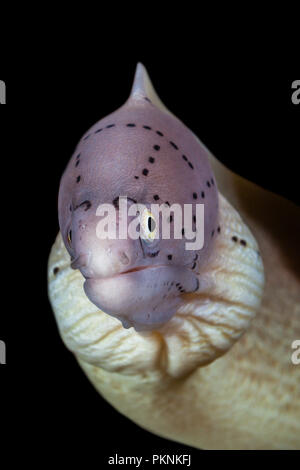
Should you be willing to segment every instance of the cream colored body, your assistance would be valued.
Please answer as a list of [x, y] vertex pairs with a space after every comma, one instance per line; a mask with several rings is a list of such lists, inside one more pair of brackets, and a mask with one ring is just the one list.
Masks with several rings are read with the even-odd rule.
[[[226, 355], [205, 367], [199, 367], [190, 375], [180, 380], [173, 380], [163, 375], [152, 373], [131, 377], [110, 373], [82, 362], [80, 364], [92, 382], [104, 397], [117, 409], [143, 427], [157, 434], [190, 445], [206, 449], [300, 449], [300, 366], [293, 365], [291, 361], [292, 350], [291, 343], [300, 336], [300, 284], [288, 265], [288, 260], [283, 245], [272, 245], [275, 236], [253, 219], [250, 224], [257, 229], [256, 234], [260, 244], [266, 272], [266, 284], [262, 305], [252, 325], [246, 333]], [[229, 174], [235, 180], [257, 194], [262, 205], [261, 212], [263, 214], [269, 200], [274, 206], [273, 218], [278, 208], [286, 206], [290, 216], [296, 215], [299, 211], [287, 202], [268, 193], [241, 179]]]

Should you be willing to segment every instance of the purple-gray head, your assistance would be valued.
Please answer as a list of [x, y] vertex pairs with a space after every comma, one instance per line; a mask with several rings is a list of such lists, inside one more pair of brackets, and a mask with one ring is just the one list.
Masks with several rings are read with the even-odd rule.
[[[126, 103], [115, 112], [97, 122], [81, 139], [62, 177], [59, 192], [59, 223], [64, 242], [71, 257], [72, 268], [80, 270], [85, 279], [84, 288], [89, 299], [103, 311], [119, 319], [125, 328], [133, 326], [137, 330], [155, 329], [167, 321], [176, 313], [183, 294], [196, 291], [201, 284], [201, 270], [210, 255], [218, 228], [218, 194], [214, 177], [209, 163], [207, 150], [187, 127], [164, 107], [155, 93], [144, 67], [138, 64], [131, 94]], [[117, 229], [124, 223], [124, 216], [119, 205], [124, 198], [127, 209], [136, 204], [143, 204], [144, 208], [139, 219], [140, 236], [134, 239], [129, 236], [103, 239], [99, 222], [103, 219], [98, 209], [105, 204], [110, 204], [116, 212], [115, 224]], [[187, 249], [185, 204], [189, 204], [192, 210], [190, 223], [194, 231], [203, 230], [204, 246], [195, 250]], [[175, 204], [182, 208], [183, 220], [180, 239], [174, 236], [174, 213], [160, 214], [159, 221], [151, 209], [152, 204], [163, 205], [166, 209]], [[201, 228], [197, 222], [196, 204], [204, 204], [204, 218]], [[170, 224], [170, 238], [164, 238], [161, 231], [162, 224]], [[134, 217], [128, 216], [127, 230]]]

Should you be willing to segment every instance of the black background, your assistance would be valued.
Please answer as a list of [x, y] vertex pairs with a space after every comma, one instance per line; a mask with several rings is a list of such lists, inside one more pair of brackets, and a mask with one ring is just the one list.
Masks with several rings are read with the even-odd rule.
[[298, 163], [300, 155], [299, 129], [300, 119], [300, 106], [293, 105], [291, 99], [293, 79], [284, 78], [253, 68], [251, 72], [237, 64], [235, 69], [204, 68], [202, 64], [183, 55], [174, 60], [152, 54], [135, 54], [105, 58], [99, 53], [98, 61], [87, 58], [84, 68], [75, 62], [63, 62], [34, 60], [15, 67], [18, 73], [2, 69], [0, 78], [7, 83], [7, 105], [1, 108], [1, 153], [8, 170], [2, 170], [2, 182], [5, 189], [2, 195], [2, 229], [5, 242], [3, 249], [9, 261], [3, 267], [8, 283], [3, 292], [0, 337], [7, 345], [7, 365], [0, 368], [1, 392], [1, 415], [6, 424], [0, 440], [18, 442], [15, 452], [8, 452], [12, 461], [22, 455], [24, 459], [42, 452], [45, 461], [57, 461], [58, 452], [71, 462], [80, 458], [96, 459], [97, 467], [105, 467], [108, 457], [117, 453], [124, 456], [192, 453], [194, 464], [201, 462], [201, 451], [159, 438], [138, 427], [107, 404], [92, 387], [60, 339], [47, 297], [46, 265], [49, 252], [58, 230], [56, 203], [60, 177], [78, 141], [91, 125], [123, 104], [129, 95], [137, 61], [142, 61], [147, 69], [158, 95], [171, 111], [192, 129], [217, 158], [235, 172], [258, 184], [299, 204], [299, 188]]

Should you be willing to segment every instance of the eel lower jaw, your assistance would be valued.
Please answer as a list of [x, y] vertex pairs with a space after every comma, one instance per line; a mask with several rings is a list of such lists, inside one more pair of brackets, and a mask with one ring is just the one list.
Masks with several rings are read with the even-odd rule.
[[154, 266], [139, 266], [113, 275], [108, 277], [94, 278], [87, 278], [84, 284], [84, 289], [87, 296], [100, 310], [120, 320], [125, 328], [133, 327], [138, 331], [154, 329], [165, 323], [176, 313], [177, 309], [181, 303], [181, 294], [187, 292], [193, 292], [199, 285], [197, 276], [187, 268], [162, 265]]

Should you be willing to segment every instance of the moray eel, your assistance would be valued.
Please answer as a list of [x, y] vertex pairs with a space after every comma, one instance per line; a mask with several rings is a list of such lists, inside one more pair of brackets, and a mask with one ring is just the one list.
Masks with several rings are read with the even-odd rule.
[[[115, 408], [142, 427], [156, 434], [197, 448], [212, 449], [300, 449], [300, 366], [291, 357], [299, 354], [291, 348], [300, 337], [300, 286], [297, 254], [299, 235], [299, 208], [232, 173], [216, 160], [194, 134], [164, 106], [158, 97], [142, 64], [138, 64], [130, 97], [122, 107], [93, 126], [81, 139], [62, 177], [59, 193], [59, 215], [60, 231], [50, 254], [48, 270], [49, 294], [61, 337], [99, 393]], [[204, 244], [199, 250], [186, 250], [185, 224], [180, 238], [163, 239], [160, 231], [154, 240], [152, 233], [157, 221], [150, 209], [154, 201], [165, 206], [191, 204], [194, 233], [200, 230], [196, 205], [204, 205]], [[107, 203], [115, 207], [118, 227], [121, 222], [120, 205], [123, 195], [127, 207], [141, 202], [144, 206], [144, 215], [139, 219], [143, 235], [136, 239], [99, 239], [97, 235], [99, 218], [97, 206]], [[174, 221], [169, 214], [165, 221], [172, 227]]]
[[[222, 228], [218, 223], [218, 193], [206, 150], [193, 136], [191, 131], [169, 113], [162, 112], [145, 88], [143, 67], [139, 65], [129, 100], [120, 109], [98, 122], [84, 135], [68, 165], [61, 181], [59, 195], [59, 222], [64, 243], [72, 258], [72, 267], [79, 269], [86, 279], [84, 286], [87, 296], [102, 310], [120, 319], [124, 327], [134, 327], [139, 331], [158, 327], [170, 319], [178, 309], [182, 292], [192, 292], [202, 287], [201, 277], [196, 276], [213, 249], [214, 242]], [[128, 210], [134, 203], [141, 203], [145, 206], [140, 219], [142, 236], [136, 239], [102, 239], [99, 244], [99, 214], [97, 210], [100, 204], [111, 203], [121, 213], [119, 205], [123, 196], [128, 198]], [[175, 203], [183, 210], [185, 204], [191, 207], [191, 229], [197, 230], [199, 250], [186, 250], [187, 225], [183, 224], [170, 211]], [[156, 239], [148, 226], [158, 225], [158, 221], [151, 209], [151, 204], [162, 204], [164, 213], [159, 223], [160, 230]], [[170, 236], [176, 221], [182, 237], [177, 239], [173, 236], [163, 239], [161, 227], [165, 224], [170, 226]], [[204, 221], [196, 208], [200, 201], [204, 206]], [[204, 246], [200, 243], [202, 223], [204, 228]], [[120, 215], [117, 222], [118, 228], [125, 216]]]

